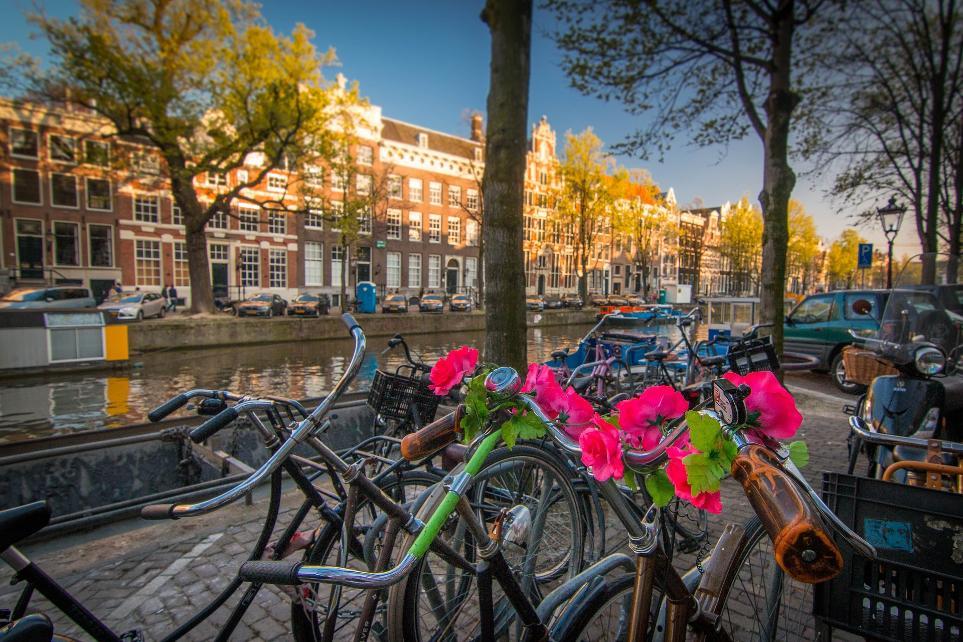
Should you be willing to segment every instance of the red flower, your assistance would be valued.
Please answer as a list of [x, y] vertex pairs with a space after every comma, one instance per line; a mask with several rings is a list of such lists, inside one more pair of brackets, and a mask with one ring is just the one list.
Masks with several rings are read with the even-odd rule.
[[577, 439], [583, 431], [590, 426], [592, 420], [595, 415], [595, 411], [591, 403], [579, 395], [574, 388], [570, 387], [561, 395], [556, 397], [554, 409], [557, 413], [557, 418], [563, 425], [565, 432]]
[[721, 513], [722, 508], [720, 491], [708, 492], [703, 492], [693, 497], [683, 460], [687, 455], [699, 452], [692, 447], [684, 449], [674, 446], [669, 446], [666, 451], [669, 457], [669, 461], [665, 469], [667, 476], [675, 488], [676, 497], [691, 502], [694, 506], [715, 514]]
[[561, 390], [556, 379], [554, 370], [550, 367], [543, 364], [533, 363], [529, 365], [525, 381], [521, 390], [523, 392], [535, 392], [537, 401], [542, 393], [548, 388], [552, 387]]
[[688, 404], [682, 394], [669, 385], [647, 387], [638, 397], [620, 402], [616, 405], [619, 415], [619, 424], [626, 436], [626, 441], [634, 447], [649, 450], [657, 445], [662, 435], [662, 424], [667, 420], [682, 416], [688, 409]]
[[579, 444], [582, 451], [581, 459], [586, 466], [590, 467], [593, 475], [598, 481], [603, 482], [611, 478], [620, 479], [624, 476], [621, 442], [617, 428], [600, 417], [596, 414], [592, 420], [593, 426], [582, 431], [579, 437]]
[[751, 391], [745, 402], [749, 413], [756, 413], [757, 417], [751, 422], [762, 432], [775, 439], [785, 440], [794, 436], [801, 424], [803, 418], [796, 407], [793, 397], [780, 383], [771, 371], [760, 371], [741, 376], [733, 372], [725, 373], [724, 378], [736, 385], [747, 384]]
[[478, 350], [467, 346], [463, 346], [450, 352], [436, 362], [431, 371], [429, 376], [431, 383], [429, 387], [435, 395], [442, 396], [448, 393], [452, 388], [461, 385], [464, 376], [474, 370], [478, 360]]

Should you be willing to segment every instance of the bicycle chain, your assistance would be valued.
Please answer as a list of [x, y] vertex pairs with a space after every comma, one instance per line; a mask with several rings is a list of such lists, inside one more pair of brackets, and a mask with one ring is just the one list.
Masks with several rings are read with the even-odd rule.
[[699, 550], [696, 554], [696, 567], [700, 574], [701, 575], [705, 575], [705, 570], [702, 564], [710, 548], [709, 537], [704, 537], [703, 542]]

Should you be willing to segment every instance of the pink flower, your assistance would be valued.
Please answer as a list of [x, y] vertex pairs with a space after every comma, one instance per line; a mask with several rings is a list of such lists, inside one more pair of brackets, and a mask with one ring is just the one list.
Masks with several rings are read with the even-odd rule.
[[534, 391], [537, 399], [548, 387], [560, 388], [556, 379], [554, 370], [548, 366], [541, 364], [533, 363], [529, 365], [525, 381], [521, 390], [523, 392], [530, 392]]
[[593, 476], [602, 483], [610, 478], [622, 479], [624, 472], [621, 443], [617, 428], [600, 417], [596, 414], [592, 420], [594, 426], [583, 430], [579, 436], [579, 444], [582, 451], [582, 462], [591, 468]]
[[771, 371], [760, 371], [741, 376], [733, 372], [726, 372], [724, 377], [735, 385], [747, 384], [751, 391], [745, 402], [750, 414], [757, 413], [757, 418], [752, 423], [758, 427], [760, 431], [775, 439], [788, 439], [794, 436], [801, 424], [803, 418], [796, 407], [793, 397], [780, 383]]
[[626, 436], [627, 441], [634, 447], [649, 450], [657, 445], [662, 435], [662, 424], [667, 420], [682, 416], [688, 409], [688, 404], [683, 395], [670, 386], [663, 385], [646, 388], [638, 397], [620, 402], [615, 406], [619, 412], [619, 424]]
[[453, 388], [460, 385], [465, 375], [475, 369], [478, 359], [478, 350], [467, 346], [463, 346], [450, 352], [436, 362], [431, 371], [429, 376], [431, 383], [429, 387], [433, 393], [439, 396], [445, 395]]
[[574, 388], [568, 387], [563, 394], [555, 398], [555, 405], [553, 409], [557, 414], [557, 419], [561, 422], [566, 433], [575, 438], [579, 437], [584, 430], [588, 428], [595, 414], [595, 410], [589, 401], [580, 396]]
[[665, 469], [667, 476], [675, 488], [676, 496], [691, 503], [697, 507], [715, 514], [721, 513], [721, 491], [703, 492], [693, 497], [683, 459], [691, 453], [699, 452], [692, 448], [683, 449], [675, 446], [669, 446], [666, 451], [669, 457], [669, 461]]

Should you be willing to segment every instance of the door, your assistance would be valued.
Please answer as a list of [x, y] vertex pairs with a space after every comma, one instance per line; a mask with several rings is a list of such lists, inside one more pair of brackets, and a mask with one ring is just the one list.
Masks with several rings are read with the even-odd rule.
[[20, 279], [37, 279], [42, 280], [44, 276], [44, 268], [42, 222], [38, 220], [16, 220], [17, 249]]
[[216, 296], [228, 296], [228, 276], [229, 272], [227, 263], [211, 263], [212, 283], [212, 290]]
[[458, 288], [459, 265], [455, 259], [450, 259], [447, 264], [446, 271], [446, 292], [450, 294], [456, 293]]
[[836, 295], [832, 294], [809, 296], [797, 306], [789, 316], [784, 329], [784, 347], [786, 351], [798, 352], [819, 357], [823, 367], [828, 367], [825, 360], [833, 343], [830, 333], [830, 326], [834, 313]]
[[539, 275], [537, 283], [537, 295], [545, 295], [545, 280], [546, 280], [544, 275]]

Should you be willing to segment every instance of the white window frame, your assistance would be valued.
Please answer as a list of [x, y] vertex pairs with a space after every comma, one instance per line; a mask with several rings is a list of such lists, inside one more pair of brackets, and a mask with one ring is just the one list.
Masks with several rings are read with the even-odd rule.
[[456, 185], [448, 185], [448, 207], [461, 207], [461, 187]]
[[[87, 228], [87, 246], [88, 250], [87, 265], [93, 268], [111, 268], [115, 266], [115, 245], [113, 233], [114, 233], [113, 225], [109, 224], [93, 223], [88, 223]], [[103, 227], [108, 228], [109, 232], [110, 254], [110, 263], [107, 265], [94, 265], [93, 260], [92, 227]]]
[[[83, 163], [92, 166], [106, 168], [110, 166], [111, 147], [110, 142], [97, 140], [85, 139], [83, 142]], [[100, 164], [91, 162], [88, 160], [87, 145], [96, 145], [103, 146], [106, 150], [106, 164]]]
[[464, 286], [472, 288], [477, 288], [477, 274], [478, 258], [470, 256], [465, 258], [465, 264], [464, 269], [465, 281]]
[[[19, 251], [20, 247], [18, 241], [21, 236], [27, 237], [40, 238], [42, 244], [46, 234], [47, 228], [47, 224], [45, 220], [26, 217], [18, 217], [14, 219], [13, 231], [14, 235], [15, 259], [15, 265], [19, 267], [20, 263]], [[30, 221], [39, 223], [41, 230], [39, 235], [29, 234], [21, 234], [19, 231], [18, 221]], [[47, 265], [47, 258], [45, 252], [42, 257], [43, 262], [41, 267], [45, 268]]]
[[402, 216], [402, 211], [399, 209], [390, 208], [386, 210], [386, 239], [391, 240], [401, 240]]
[[394, 174], [388, 175], [388, 188], [389, 198], [399, 200], [403, 198], [403, 179], [400, 175]]
[[212, 243], [214, 242], [208, 244], [208, 252], [209, 262], [228, 263], [230, 260], [230, 246], [226, 243]]
[[420, 148], [428, 148], [429, 144], [428, 143], [429, 139], [427, 133], [419, 132], [416, 137], [417, 146]]
[[[8, 131], [8, 145], [11, 158], [18, 158], [39, 160], [40, 156], [41, 142], [41, 137], [39, 131], [20, 127], [10, 127]], [[36, 152], [33, 156], [15, 153], [13, 150], [13, 132], [15, 131], [31, 132], [34, 135], [36, 143]]]
[[386, 253], [386, 287], [391, 288], [401, 288], [401, 273], [402, 269], [401, 264], [401, 252], [390, 251]]
[[[52, 250], [54, 265], [60, 267], [80, 267], [84, 265], [82, 254], [82, 245], [80, 231], [78, 223], [70, 221], [58, 220], [53, 220], [51, 223], [51, 230], [53, 233], [53, 246]], [[57, 224], [71, 226], [74, 230], [76, 261], [75, 263], [60, 263], [58, 259], [58, 243]]]
[[287, 220], [285, 214], [272, 211], [268, 211], [268, 233], [274, 235], [283, 235], [287, 234]]
[[[189, 263], [186, 245], [186, 241], [174, 241], [172, 245], [172, 282], [175, 287], [190, 287]], [[186, 276], [180, 280], [178, 277], [179, 273]], [[178, 258], [180, 254], [184, 258]]]
[[285, 192], [287, 189], [287, 178], [281, 174], [269, 173], [265, 180], [266, 187], [268, 191], [277, 192]]
[[[86, 209], [92, 211], [97, 211], [110, 212], [114, 210], [112, 206], [113, 200], [112, 181], [108, 178], [84, 177], [84, 201]], [[91, 181], [106, 181], [108, 188], [108, 208], [104, 209], [92, 207], [90, 203], [90, 188], [89, 186]]]
[[428, 229], [428, 242], [435, 244], [441, 243], [441, 215], [437, 214], [429, 214]]
[[[441, 255], [433, 254], [428, 255], [428, 289], [441, 289], [442, 278]], [[436, 264], [433, 269], [433, 263]]]
[[212, 172], [205, 173], [205, 186], [216, 188], [221, 187], [226, 187], [228, 182], [227, 177], [224, 173]]
[[449, 245], [457, 245], [461, 243], [461, 221], [459, 217], [455, 216], [449, 216], [447, 219], [447, 240]]
[[[330, 248], [331, 264], [331, 287], [340, 287], [347, 261], [348, 256], [346, 247], [337, 245]], [[345, 283], [350, 286], [350, 277]], [[336, 258], [337, 254], [341, 258]]]
[[422, 288], [422, 254], [418, 253], [408, 253], [408, 288]]
[[373, 188], [373, 178], [371, 174], [356, 174], [356, 182], [355, 189], [357, 195], [364, 196], [370, 195]]
[[[11, 199], [13, 203], [28, 205], [43, 206], [44, 202], [43, 197], [43, 187], [42, 174], [39, 170], [28, 168], [13, 167], [10, 172], [11, 190]], [[16, 182], [15, 177], [17, 172], [31, 172], [37, 176], [37, 187], [38, 201], [34, 202], [17, 200], [16, 195]]]
[[171, 221], [173, 225], [184, 226], [184, 216], [183, 212], [179, 206], [171, 199]]
[[372, 212], [369, 210], [364, 210], [358, 217], [358, 235], [372, 235]]
[[[48, 159], [50, 162], [68, 165], [77, 165], [77, 137], [64, 134], [50, 132], [47, 136]], [[69, 160], [65, 160], [57, 159], [53, 157], [54, 146], [52, 142], [52, 138], [59, 138], [70, 141], [73, 154], [73, 158]]]
[[374, 149], [370, 146], [362, 145], [357, 148], [357, 162], [362, 165], [372, 165], [374, 160]]
[[[160, 221], [160, 199], [158, 195], [142, 194], [134, 194], [132, 197], [132, 214], [133, 220], [140, 223], [157, 225]], [[153, 220], [145, 220], [141, 218], [138, 218], [138, 201], [147, 201], [153, 198], [154, 204], [154, 209]]]
[[[260, 230], [260, 211], [256, 208], [240, 205], [237, 207], [238, 227], [240, 231], [251, 233], [258, 233]], [[249, 228], [253, 224], [253, 229]]]
[[[259, 246], [240, 246], [238, 254], [240, 285], [243, 287], [248, 287], [261, 288], [260, 260], [261, 262], [260, 250]], [[255, 258], [253, 262], [245, 260], [245, 253], [249, 256], [252, 251]], [[253, 270], [246, 269], [246, 266], [254, 266]], [[250, 279], [251, 275], [255, 278]]]
[[[65, 209], [79, 209], [81, 200], [79, 186], [79, 182], [76, 175], [70, 173], [58, 172], [49, 172], [50, 206]], [[54, 202], [54, 176], [65, 176], [73, 179], [74, 189], [74, 205], [66, 205]]]
[[[304, 263], [305, 281], [305, 286], [321, 287], [325, 285], [324, 280], [324, 254], [323, 243], [318, 241], [305, 241]], [[313, 272], [317, 272], [317, 279], [314, 278]]]
[[324, 224], [324, 218], [322, 210], [319, 209], [309, 208], [305, 214], [305, 229], [323, 230]]
[[413, 178], [409, 178], [408, 183], [409, 200], [415, 202], [422, 202], [423, 198], [423, 182], [421, 179]]
[[[206, 229], [221, 230], [227, 230], [230, 226], [228, 214], [223, 211], [218, 211], [213, 214], [206, 224]], [[213, 223], [217, 222], [217, 224]]]
[[442, 206], [442, 187], [441, 183], [432, 181], [433, 182], [429, 182], [429, 205]]
[[478, 246], [480, 237], [479, 235], [480, 227], [477, 221], [470, 218], [466, 219], [465, 241], [467, 246], [472, 247]]
[[345, 192], [345, 187], [343, 177], [337, 170], [331, 172], [331, 189], [334, 191]]
[[423, 227], [422, 216], [420, 212], [410, 211], [408, 215], [408, 240], [412, 242], [421, 242], [423, 239]]
[[478, 198], [478, 191], [474, 189], [468, 189], [466, 192], [466, 208], [471, 211], [477, 211], [479, 205]]
[[269, 283], [269, 288], [288, 288], [287, 250], [282, 248], [270, 248], [268, 253]]
[[[163, 284], [163, 253], [161, 239], [152, 239], [136, 238], [134, 244], [135, 254], [134, 258], [135, 268], [135, 286], [155, 287]], [[156, 262], [157, 270], [157, 283], [146, 282], [141, 278], [146, 275], [141, 273], [140, 264], [141, 260], [145, 261]], [[156, 257], [145, 258], [143, 259], [139, 256], [140, 244], [148, 244], [152, 244], [152, 249], [156, 247]]]

